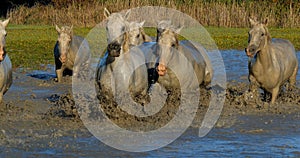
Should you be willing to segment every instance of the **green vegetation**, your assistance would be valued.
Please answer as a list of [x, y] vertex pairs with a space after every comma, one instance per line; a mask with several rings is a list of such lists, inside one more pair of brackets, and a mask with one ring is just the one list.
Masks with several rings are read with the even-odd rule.
[[[249, 28], [228, 28], [208, 27], [207, 30], [215, 41], [219, 49], [243, 49], [247, 46], [248, 34]], [[300, 50], [300, 33], [299, 35], [300, 29], [298, 28], [269, 28], [269, 31], [273, 39], [274, 38], [282, 38], [290, 40], [294, 45], [296, 49], [296, 50]]]
[[[7, 45], [6, 49], [12, 61], [14, 68], [21, 68], [38, 69], [42, 69], [45, 67], [42, 65], [54, 64], [53, 50], [57, 37], [56, 29], [52, 26], [19, 25], [9, 25], [7, 29], [8, 34], [7, 39]], [[207, 30], [215, 41], [219, 49], [239, 49], [241, 50], [245, 48], [247, 44], [248, 32], [249, 28], [229, 28], [207, 27]], [[273, 38], [282, 38], [289, 39], [295, 46], [297, 50], [300, 50], [300, 29], [291, 29], [273, 28], [269, 29]], [[83, 28], [75, 27], [74, 33], [78, 35], [85, 36], [90, 32], [90, 28]], [[149, 35], [154, 36], [156, 35], [156, 31], [153, 29], [146, 29], [146, 31]]]
[[26, 5], [20, 5], [8, 11], [7, 16], [11, 18], [11, 22], [15, 24], [51, 25], [56, 24], [71, 24], [82, 27], [93, 27], [104, 19], [103, 12], [104, 6], [113, 12], [117, 12], [128, 9], [144, 6], [159, 6], [176, 9], [190, 16], [198, 21], [205, 26], [232, 27], [248, 27], [248, 16], [256, 16], [260, 19], [269, 18], [269, 25], [275, 27], [300, 27], [300, 0], [275, 0], [269, 1], [243, 0], [203, 0], [51, 0], [51, 4], [48, 0], [48, 3], [41, 2], [29, 7]]
[[[14, 68], [20, 68], [18, 67], [27, 68], [41, 69], [45, 66], [42, 65], [54, 64], [53, 50], [57, 37], [57, 33], [54, 27], [48, 26], [21, 25], [8, 25], [7, 30], [8, 34], [6, 40], [6, 49], [12, 61]], [[74, 31], [76, 34], [84, 36], [88, 33], [89, 29], [83, 28], [76, 28]]]

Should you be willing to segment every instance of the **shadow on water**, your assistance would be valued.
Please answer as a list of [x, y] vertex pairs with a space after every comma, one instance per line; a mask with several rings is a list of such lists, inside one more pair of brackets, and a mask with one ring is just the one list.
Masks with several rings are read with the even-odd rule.
[[55, 66], [50, 64], [46, 65], [46, 66], [42, 64], [41, 67], [43, 67], [43, 70], [35, 70], [31, 71], [26, 75], [34, 78], [45, 80], [49, 80], [52, 79], [56, 77], [55, 70]]
[[27, 75], [34, 78], [45, 80], [49, 80], [52, 79], [56, 77], [56, 74], [50, 73], [52, 72], [47, 72], [40, 70], [35, 70], [29, 74]]

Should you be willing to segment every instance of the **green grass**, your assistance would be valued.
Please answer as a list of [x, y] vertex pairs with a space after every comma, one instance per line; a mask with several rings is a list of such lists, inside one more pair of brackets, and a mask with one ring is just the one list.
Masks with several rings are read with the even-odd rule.
[[[7, 29], [8, 34], [7, 38], [6, 49], [12, 61], [14, 68], [42, 69], [43, 69], [45, 65], [50, 64], [54, 64], [53, 50], [57, 37], [57, 33], [54, 26], [46, 26], [24, 25], [9, 25]], [[247, 45], [248, 32], [249, 28], [228, 28], [208, 27], [207, 30], [215, 41], [219, 49], [244, 49]], [[269, 30], [273, 38], [284, 38], [290, 40], [295, 46], [298, 51], [300, 48], [300, 29], [292, 28], [293, 29], [270, 28]], [[74, 28], [74, 33], [78, 35], [85, 36], [88, 34], [91, 28], [78, 28]], [[156, 31], [153, 29], [146, 29], [146, 33], [152, 36], [156, 36]]]
[[[54, 64], [53, 50], [57, 39], [57, 33], [55, 27], [49, 26], [39, 26], [17, 25], [9, 25], [7, 28], [6, 49], [11, 59], [14, 68], [18, 68], [41, 69], [45, 66], [42, 65]], [[88, 33], [89, 29], [83, 28], [75, 28], [74, 31], [76, 34], [84, 36]]]
[[[243, 49], [247, 46], [248, 34], [249, 28], [224, 28], [212, 27], [208, 27], [207, 30], [211, 35], [211, 36], [215, 41], [219, 49]], [[300, 28], [269, 28], [269, 31], [273, 39], [274, 38], [282, 38], [290, 40], [294, 45], [296, 49], [296, 50], [300, 50]]]

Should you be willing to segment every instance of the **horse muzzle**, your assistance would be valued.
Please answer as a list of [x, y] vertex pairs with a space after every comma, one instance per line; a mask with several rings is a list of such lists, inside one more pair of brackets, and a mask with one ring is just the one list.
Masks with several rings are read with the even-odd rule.
[[256, 49], [252, 47], [248, 48], [249, 47], [245, 48], [245, 52], [248, 57], [253, 58], [254, 57], [256, 53]]
[[63, 63], [65, 63], [67, 60], [67, 56], [65, 55], [61, 55], [59, 58], [59, 60]]
[[161, 63], [160, 62], [156, 69], [157, 72], [159, 76], [163, 76], [166, 75], [167, 71], [167, 66], [166, 68], [165, 64]]
[[5, 56], [5, 50], [3, 46], [0, 46], [0, 62], [4, 60]]
[[116, 42], [109, 44], [107, 48], [107, 50], [110, 56], [115, 57], [119, 57], [120, 55], [121, 49], [121, 45], [118, 43], [114, 43]]

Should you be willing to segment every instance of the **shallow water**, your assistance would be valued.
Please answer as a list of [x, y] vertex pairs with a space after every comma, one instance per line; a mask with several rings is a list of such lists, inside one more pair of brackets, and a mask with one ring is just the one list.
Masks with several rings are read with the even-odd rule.
[[[234, 80], [238, 82], [248, 82], [248, 57], [246, 56], [244, 51], [236, 50], [222, 50], [224, 51], [220, 51], [223, 58], [226, 70], [227, 81], [228, 80], [230, 81]], [[300, 64], [300, 52], [299, 50], [296, 54], [299, 62], [298, 64]], [[297, 78], [298, 83], [299, 85], [300, 75], [300, 68], [298, 71]]]
[[[75, 137], [59, 137], [59, 139], [41, 139], [29, 141], [19, 147], [10, 147], [0, 146], [0, 157], [8, 156], [35, 157], [53, 156], [58, 157], [109, 157], [156, 157], [206, 157], [210, 156], [217, 157], [277, 157], [300, 157], [300, 116], [296, 115], [276, 115], [264, 116], [256, 115], [254, 116], [241, 116], [232, 119], [237, 121], [233, 126], [227, 127], [215, 127], [209, 134], [202, 138], [198, 137], [198, 129], [194, 128], [189, 129], [180, 137], [172, 143], [165, 147], [153, 151], [138, 153], [134, 153], [117, 150], [108, 146], [89, 134]], [[226, 50], [221, 52], [225, 65], [228, 81], [247, 82], [248, 70], [247, 65], [248, 59], [243, 51], [233, 50]], [[54, 77], [52, 69], [44, 71], [35, 71], [28, 75], [47, 80]], [[53, 144], [51, 148], [47, 145], [43, 148], [40, 144], [49, 143], [49, 141]], [[299, 86], [300, 74], [298, 71], [297, 80]], [[300, 51], [296, 54], [300, 62]], [[79, 135], [81, 131], [73, 131]]]
[[285, 116], [279, 115], [277, 116], [267, 116], [259, 117], [255, 116], [239, 117], [239, 123], [229, 128], [215, 128], [206, 136], [201, 138], [197, 136], [198, 130], [194, 128], [188, 130], [180, 137], [172, 143], [165, 147], [153, 151], [136, 153], [121, 151], [110, 147], [100, 142], [99, 140], [92, 136], [73, 138], [75, 137], [61, 137], [58, 139], [51, 139], [52, 147], [41, 148], [35, 146], [44, 143], [50, 143], [43, 139], [33, 142], [26, 142], [29, 147], [24, 150], [21, 144], [20, 148], [0, 147], [1, 157], [9, 155], [29, 157], [28, 156], [57, 156], [68, 157], [70, 156], [81, 157], [149, 157], [230, 157], [234, 156], [245, 157], [300, 157], [300, 127], [299, 116]]

